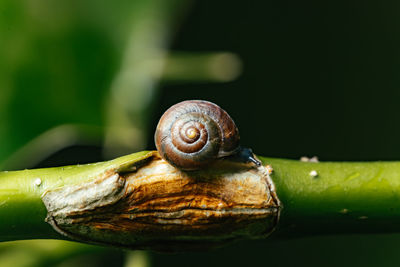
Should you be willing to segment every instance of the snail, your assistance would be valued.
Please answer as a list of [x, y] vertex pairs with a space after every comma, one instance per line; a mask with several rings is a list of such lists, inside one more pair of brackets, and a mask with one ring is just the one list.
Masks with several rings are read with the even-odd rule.
[[252, 163], [259, 167], [262, 163], [253, 156], [252, 149], [241, 147], [239, 143], [240, 138], [238, 129], [232, 119], [227, 112], [215, 104], [207, 101], [197, 100], [187, 100], [174, 105], [167, 110], [162, 116], [157, 126], [155, 134], [155, 143], [158, 151], [162, 158], [174, 166], [182, 170], [195, 170], [203, 168], [219, 159], [225, 158], [233, 161], [245, 163]]

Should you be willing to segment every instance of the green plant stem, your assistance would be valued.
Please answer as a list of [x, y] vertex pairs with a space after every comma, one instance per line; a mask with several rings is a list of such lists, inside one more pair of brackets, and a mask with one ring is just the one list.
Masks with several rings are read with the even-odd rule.
[[[286, 236], [344, 232], [398, 232], [400, 228], [400, 209], [399, 205], [400, 193], [400, 162], [395, 162], [313, 163], [282, 159], [262, 158], [263, 163], [271, 165], [274, 171], [271, 176], [275, 184], [278, 196], [282, 204], [282, 210], [279, 224], [275, 236]], [[147, 152], [140, 152], [110, 161], [95, 164], [31, 170], [4, 172], [0, 173], [0, 241], [21, 239], [42, 238], [50, 238], [63, 239], [45, 220], [47, 212], [41, 198], [43, 192], [67, 185], [79, 184], [92, 179], [110, 168], [129, 168], [132, 162], [136, 162], [146, 157]], [[309, 174], [313, 170], [317, 172], [318, 176], [314, 177]], [[40, 186], [35, 183], [39, 178], [41, 182]]]
[[[281, 159], [263, 158], [264, 162], [271, 164], [274, 170], [272, 177], [277, 189], [277, 193], [283, 205], [279, 229], [276, 233], [289, 236], [300, 235], [335, 233], [361, 233], [400, 232], [400, 162], [333, 162], [315, 163]], [[319, 176], [313, 177], [309, 174], [314, 169]]]
[[[126, 163], [128, 166], [130, 162], [140, 160], [148, 153], [146, 152], [140, 152], [130, 155], [105, 162], [83, 165], [69, 166], [63, 167], [4, 172], [0, 172], [0, 241], [4, 241], [39, 238], [48, 238], [65, 239], [62, 235], [56, 232], [45, 220], [47, 212], [41, 198], [44, 192], [50, 190], [68, 185], [80, 184], [92, 179], [107, 170], [116, 166], [123, 169]], [[37, 185], [39, 178], [41, 183]]]

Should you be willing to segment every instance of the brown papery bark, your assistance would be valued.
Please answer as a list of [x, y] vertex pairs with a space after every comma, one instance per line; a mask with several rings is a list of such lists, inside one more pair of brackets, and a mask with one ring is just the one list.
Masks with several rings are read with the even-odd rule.
[[271, 233], [276, 226], [279, 218], [280, 204], [275, 192], [274, 186], [269, 176], [269, 169], [263, 166], [258, 168], [221, 161], [207, 170], [184, 172], [173, 167], [163, 160], [154, 152], [153, 156], [137, 164], [134, 171], [126, 172], [110, 170], [101, 176], [83, 184], [68, 186], [46, 192], [42, 198], [48, 211], [47, 221], [58, 231], [73, 240], [138, 249], [152, 249], [166, 251], [177, 251], [209, 248], [223, 245], [233, 240], [263, 238]]

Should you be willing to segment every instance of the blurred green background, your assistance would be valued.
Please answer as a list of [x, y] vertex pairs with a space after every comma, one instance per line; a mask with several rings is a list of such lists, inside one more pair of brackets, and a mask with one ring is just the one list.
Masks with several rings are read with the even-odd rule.
[[[0, 169], [7, 170], [93, 162], [145, 149], [154, 149], [153, 134], [159, 117], [171, 105], [186, 99], [204, 99], [217, 103], [230, 113], [239, 127], [243, 144], [261, 155], [297, 159], [303, 156], [318, 156], [322, 161], [331, 160], [365, 161], [370, 160], [400, 160], [400, 127], [398, 121], [400, 110], [400, 1], [226, 1], [141, 0], [99, 1], [2, 0], [0, 6]], [[266, 266], [270, 265], [291, 266], [397, 266], [400, 262], [398, 251], [400, 235], [376, 235], [331, 236], [275, 241], [243, 242], [212, 252], [168, 254], [129, 252], [48, 240], [40, 243], [3, 243], [0, 247], [0, 266], [140, 266]]]

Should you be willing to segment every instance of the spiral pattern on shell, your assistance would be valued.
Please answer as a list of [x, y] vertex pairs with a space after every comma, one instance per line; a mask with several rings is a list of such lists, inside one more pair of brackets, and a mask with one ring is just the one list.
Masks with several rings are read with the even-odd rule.
[[236, 152], [239, 147], [239, 133], [235, 124], [229, 115], [222, 108], [208, 101], [194, 100], [180, 102], [169, 108], [162, 116], [158, 124], [155, 135], [155, 141], [157, 149], [162, 157], [171, 164], [183, 170], [191, 170], [198, 169], [207, 165], [217, 158], [228, 156]]

